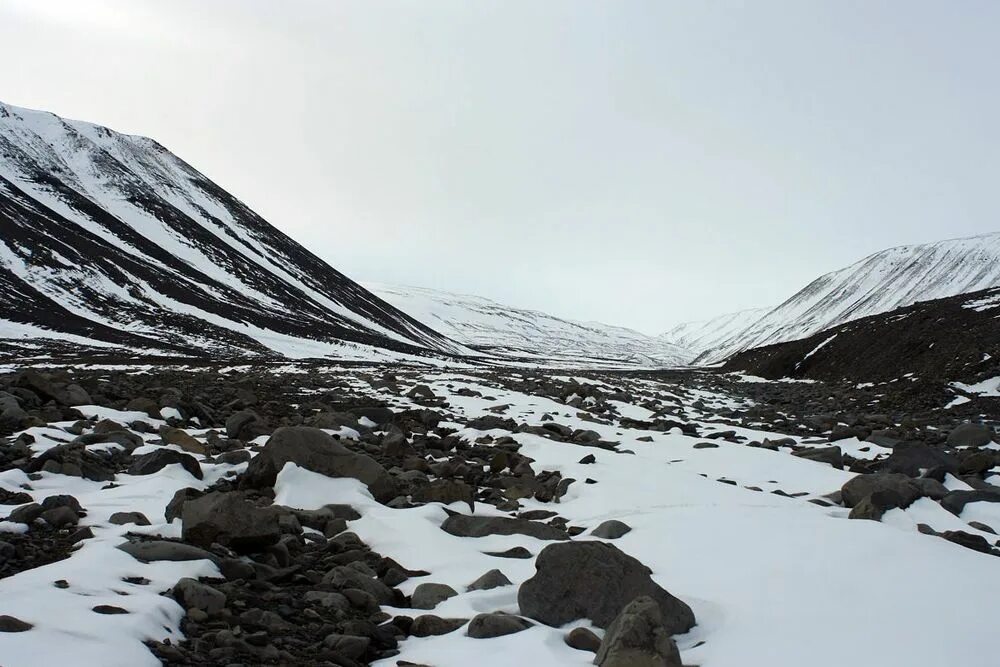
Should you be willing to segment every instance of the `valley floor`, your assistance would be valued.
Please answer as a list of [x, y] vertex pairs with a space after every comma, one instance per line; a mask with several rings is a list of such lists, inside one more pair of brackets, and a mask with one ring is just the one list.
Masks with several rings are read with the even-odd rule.
[[[583, 618], [558, 629], [532, 619], [524, 631], [486, 639], [470, 637], [467, 625], [439, 635], [415, 636], [412, 618], [470, 619], [493, 611], [519, 615], [518, 588], [536, 573], [535, 556], [551, 542], [524, 533], [458, 536], [440, 528], [453, 513], [508, 517], [551, 528], [574, 542], [600, 539], [589, 533], [608, 519], [622, 521], [632, 530], [609, 542], [649, 567], [655, 582], [691, 606], [698, 624], [675, 639], [685, 665], [783, 667], [861, 665], [991, 666], [1000, 663], [994, 628], [1000, 605], [996, 530], [1000, 530], [1000, 472], [992, 428], [980, 429], [969, 439], [949, 436], [965, 421], [996, 422], [995, 403], [963, 405], [961, 414], [922, 404], [915, 410], [884, 386], [848, 391], [819, 384], [770, 382], [702, 371], [613, 372], [296, 366], [270, 368], [82, 367], [50, 376], [9, 374], [0, 380], [8, 438], [0, 452], [0, 568], [0, 618], [0, 647], [2, 665], [285, 664], [401, 665], [592, 665], [595, 654], [569, 647], [563, 637], [575, 626], [604, 631]], [[396, 492], [380, 499], [376, 482], [314, 471], [305, 460], [280, 464], [274, 484], [247, 485], [244, 478], [275, 428], [288, 425], [318, 426], [352, 452], [379, 461]], [[248, 549], [197, 538], [178, 516], [167, 521], [166, 506], [183, 489], [239, 494], [254, 512], [284, 507], [278, 544]], [[902, 473], [903, 441], [940, 453], [935, 470], [917, 463], [917, 499], [869, 510], [875, 520], [852, 520], [841, 487], [860, 474]], [[337, 569], [354, 562], [377, 583], [336, 614], [321, 594], [343, 593]], [[218, 605], [195, 605], [174, 585], [184, 577], [199, 578], [227, 595]], [[443, 583], [455, 592], [427, 610], [413, 609], [418, 586]], [[332, 504], [353, 506], [360, 518], [317, 525], [314, 512]], [[118, 547], [145, 543], [172, 547], [169, 559], [135, 557]], [[495, 568], [511, 583], [469, 592], [468, 585]], [[49, 500], [41, 519], [26, 507], [66, 494], [78, 501]], [[12, 399], [25, 415], [18, 424], [6, 411]], [[523, 559], [497, 556], [513, 549], [531, 554]]]

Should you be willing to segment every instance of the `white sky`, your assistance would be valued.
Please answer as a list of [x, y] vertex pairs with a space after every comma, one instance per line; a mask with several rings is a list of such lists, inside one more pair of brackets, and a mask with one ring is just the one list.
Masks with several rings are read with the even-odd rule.
[[813, 278], [888, 246], [998, 231], [1000, 3], [857, 0], [586, 2], [231, 0], [0, 0], [0, 100], [154, 137], [330, 263], [354, 278], [468, 292], [574, 319], [599, 320], [656, 334], [674, 323], [782, 301]]

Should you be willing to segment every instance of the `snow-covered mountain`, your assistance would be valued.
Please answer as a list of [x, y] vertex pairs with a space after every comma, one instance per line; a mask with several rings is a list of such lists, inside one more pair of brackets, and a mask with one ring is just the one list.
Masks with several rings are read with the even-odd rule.
[[703, 320], [682, 323], [675, 326], [658, 337], [662, 340], [692, 351], [697, 355], [702, 351], [712, 348], [737, 333], [742, 331], [768, 313], [772, 308], [754, 308], [721, 315]]
[[585, 323], [562, 319], [542, 312], [504, 305], [482, 297], [450, 293], [431, 289], [366, 283], [366, 287], [381, 298], [407, 313], [429, 327], [473, 348], [496, 355], [563, 362], [573, 364], [603, 363], [663, 367], [684, 365], [693, 355], [683, 347], [670, 341], [648, 336], [631, 329], [593, 322]]
[[92, 346], [175, 352], [301, 357], [328, 356], [345, 359], [393, 358], [401, 354], [460, 353], [468, 351], [366, 291], [271, 225], [210, 180], [151, 139], [117, 133], [106, 128], [0, 103], [0, 337], [9, 340], [51, 338]]
[[717, 363], [740, 351], [781, 342], [804, 338], [846, 322], [908, 306], [918, 302], [947, 297], [1000, 286], [1000, 232], [967, 238], [953, 239], [934, 243], [895, 247], [874, 254], [845, 268], [819, 277], [779, 306], [766, 312], [756, 320], [703, 347], [687, 343], [697, 349], [696, 363]]

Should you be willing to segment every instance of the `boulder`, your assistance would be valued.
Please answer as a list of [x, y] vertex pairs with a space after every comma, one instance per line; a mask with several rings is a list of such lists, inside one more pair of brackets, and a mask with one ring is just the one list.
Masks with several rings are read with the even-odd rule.
[[160, 448], [154, 451], [136, 458], [126, 472], [131, 475], [149, 475], [158, 472], [168, 465], [177, 464], [197, 479], [203, 479], [203, 473], [199, 463], [193, 456], [170, 449]]
[[632, 531], [631, 527], [623, 522], [616, 520], [606, 520], [591, 531], [592, 536], [605, 539], [617, 539]]
[[250, 410], [244, 410], [231, 415], [226, 421], [226, 431], [227, 437], [247, 441], [252, 440], [262, 435], [266, 435], [270, 430], [266, 422], [256, 413]]
[[182, 543], [165, 540], [151, 540], [147, 541], [127, 542], [116, 547], [143, 562], [168, 561], [185, 561], [205, 559], [215, 561], [216, 557], [211, 553], [198, 547]]
[[172, 596], [185, 610], [198, 609], [210, 615], [214, 615], [222, 611], [227, 601], [227, 596], [219, 590], [191, 578], [181, 578], [172, 589]]
[[898, 473], [911, 477], [929, 477], [942, 481], [947, 473], [957, 474], [959, 467], [959, 462], [955, 457], [939, 449], [919, 443], [900, 443], [882, 464], [879, 472], [888, 473]]
[[470, 485], [460, 481], [447, 479], [437, 479], [415, 490], [412, 495], [413, 501], [421, 503], [438, 502], [445, 504], [450, 504], [456, 502], [463, 502], [469, 505], [471, 511], [475, 511], [474, 499], [476, 490]]
[[188, 500], [184, 503], [182, 514], [182, 536], [185, 541], [206, 548], [217, 542], [238, 552], [258, 551], [278, 541], [281, 536], [277, 512], [259, 508], [246, 500], [241, 492], [213, 492], [197, 498]]
[[886, 510], [902, 507], [903, 499], [896, 491], [889, 489], [882, 489], [874, 492], [860, 501], [854, 506], [849, 514], [849, 519], [864, 519], [880, 521]]
[[27, 622], [12, 616], [6, 615], [0, 615], [0, 633], [15, 633], [24, 632], [33, 629], [33, 624]]
[[608, 628], [595, 660], [595, 664], [604, 667], [682, 667], [679, 650], [664, 625], [660, 606], [649, 596], [640, 596], [628, 604]]
[[922, 495], [920, 488], [908, 476], [901, 474], [879, 473], [857, 475], [843, 485], [841, 491], [842, 501], [846, 507], [853, 507], [866, 497], [877, 491], [886, 490], [895, 491], [901, 499], [901, 507], [906, 508]]
[[833, 446], [803, 449], [792, 453], [793, 456], [809, 460], [828, 464], [838, 469], [843, 469], [843, 454], [840, 446]]
[[414, 619], [409, 632], [411, 636], [418, 637], [439, 636], [453, 632], [467, 623], [469, 619], [455, 618], [442, 618], [435, 615], [428, 614], [419, 616]]
[[689, 606], [669, 593], [652, 580], [649, 568], [609, 543], [593, 541], [560, 543], [547, 546], [536, 558], [536, 574], [519, 586], [518, 599], [521, 613], [548, 625], [557, 627], [578, 619], [589, 619], [599, 627], [607, 627], [633, 599], [643, 595], [649, 596], [659, 605], [668, 635], [687, 632], [695, 623], [694, 615]]
[[431, 610], [446, 599], [456, 596], [458, 593], [451, 587], [447, 585], [438, 583], [422, 583], [417, 586], [411, 597], [411, 608], [418, 609]]
[[140, 526], [146, 526], [151, 525], [149, 519], [141, 512], [134, 511], [130, 512], [116, 512], [111, 515], [109, 522], [115, 525], [121, 525], [134, 524]]
[[182, 429], [164, 426], [159, 429], [159, 434], [164, 443], [177, 446], [186, 452], [204, 455], [208, 453], [205, 445]]
[[335, 478], [348, 477], [357, 479], [365, 483], [376, 500], [385, 503], [398, 495], [396, 484], [384, 467], [368, 456], [351, 452], [344, 445], [322, 430], [309, 427], [284, 427], [276, 430], [262, 450], [250, 463], [241, 480], [241, 485], [248, 489], [273, 486], [278, 473], [289, 462], [314, 472]]
[[512, 585], [512, 582], [498, 569], [492, 569], [478, 578], [467, 587], [467, 591], [484, 590], [489, 590], [500, 587]]
[[993, 431], [987, 426], [981, 424], [971, 423], [965, 423], [954, 428], [949, 434], [947, 440], [947, 445], [955, 447], [981, 447], [987, 445], [992, 441]]
[[1000, 489], [984, 489], [980, 490], [970, 490], [950, 491], [940, 502], [941, 506], [957, 516], [961, 514], [966, 504], [974, 502], [983, 502], [1000, 503]]
[[570, 631], [564, 638], [565, 643], [573, 649], [595, 653], [600, 649], [601, 643], [601, 639], [592, 631], [586, 628], [578, 627]]
[[530, 628], [533, 624], [529, 621], [518, 616], [499, 612], [477, 614], [470, 622], [466, 633], [470, 637], [480, 639], [498, 637], [517, 633]]
[[543, 540], [568, 540], [569, 536], [561, 529], [554, 526], [524, 519], [516, 519], [507, 517], [485, 516], [476, 516], [456, 514], [448, 517], [441, 526], [442, 530], [456, 536], [463, 537], [484, 537], [490, 535], [509, 535], [520, 534]]

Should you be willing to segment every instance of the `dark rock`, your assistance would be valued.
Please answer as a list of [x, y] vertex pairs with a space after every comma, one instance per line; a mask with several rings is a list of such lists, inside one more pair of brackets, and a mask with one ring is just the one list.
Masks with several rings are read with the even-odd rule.
[[843, 469], [843, 454], [840, 446], [831, 446], [827, 447], [811, 448], [793, 452], [792, 455], [800, 458], [828, 464], [838, 469]]
[[912, 477], [931, 477], [942, 481], [946, 473], [957, 474], [959, 467], [958, 460], [953, 456], [933, 447], [921, 444], [900, 443], [883, 463], [880, 470], [884, 473], [899, 473]]
[[484, 552], [485, 555], [502, 558], [525, 559], [530, 559], [533, 555], [530, 551], [523, 547], [519, 546], [515, 546], [505, 551], [499, 552]]
[[887, 490], [895, 491], [901, 500], [901, 507], [906, 508], [921, 496], [921, 490], [908, 476], [900, 474], [875, 473], [858, 475], [842, 486], [841, 491], [844, 506], [853, 507], [863, 499], [876, 491]]
[[443, 618], [433, 615], [428, 614], [419, 616], [414, 619], [410, 628], [409, 634], [416, 637], [440, 636], [454, 631], [468, 623], [468, 619], [454, 618]]
[[79, 520], [79, 516], [69, 506], [61, 506], [44, 511], [41, 516], [48, 524], [56, 528], [61, 528], [76, 525]]
[[307, 427], [284, 427], [276, 430], [263, 449], [250, 463], [240, 483], [246, 487], [253, 488], [273, 486], [278, 473], [286, 463], [293, 463], [308, 470], [334, 478], [347, 477], [358, 479], [367, 485], [374, 497], [381, 502], [388, 502], [398, 495], [396, 484], [383, 467], [373, 459], [365, 455], [352, 453], [330, 435], [318, 429]]
[[526, 520], [505, 517], [483, 516], [475, 516], [455, 514], [446, 519], [441, 528], [450, 534], [461, 537], [484, 537], [490, 535], [509, 535], [520, 534], [544, 540], [566, 540], [570, 537], [562, 530], [554, 526]]
[[949, 433], [947, 440], [947, 445], [955, 447], [982, 447], [992, 442], [993, 430], [983, 424], [967, 423], [958, 426]]
[[482, 590], [488, 590], [513, 584], [499, 569], [492, 569], [478, 578], [467, 587], [467, 591]]
[[112, 605], [98, 605], [92, 608], [93, 612], [104, 615], [118, 615], [129, 614], [130, 612], [124, 608]]
[[940, 502], [941, 506], [957, 516], [961, 514], [966, 504], [973, 502], [983, 502], [1000, 503], [1000, 489], [981, 489], [983, 490], [957, 491], [950, 491]]
[[939, 535], [947, 540], [964, 547], [984, 553], [991, 553], [991, 545], [983, 536], [972, 534], [958, 530], [953, 531], [945, 531]]
[[31, 503], [17, 508], [11, 512], [7, 518], [8, 521], [19, 523], [30, 524], [40, 517], [44, 511], [42, 505], [35, 503]]
[[137, 458], [126, 472], [131, 475], [149, 475], [158, 472], [168, 465], [177, 464], [197, 479], [203, 479], [203, 473], [199, 463], [193, 456], [170, 449], [160, 448]]
[[7, 615], [0, 615], [0, 633], [15, 633], [24, 632], [33, 629], [33, 624], [21, 620], [15, 617]]
[[411, 607], [415, 609], [421, 609], [430, 610], [435, 608], [439, 604], [445, 600], [458, 594], [453, 588], [447, 585], [438, 583], [422, 583], [416, 587], [411, 597]]
[[172, 594], [175, 600], [185, 609], [198, 609], [211, 616], [220, 613], [226, 604], [227, 596], [219, 590], [191, 578], [181, 578], [172, 589]]
[[140, 512], [117, 512], [112, 514], [109, 520], [110, 523], [116, 525], [126, 525], [132, 523], [141, 526], [146, 526], [150, 525], [150, 521], [145, 515]]
[[628, 603], [642, 595], [649, 595], [660, 607], [668, 634], [684, 633], [695, 625], [695, 617], [687, 604], [671, 595], [652, 580], [649, 568], [609, 543], [595, 541], [554, 544], [547, 546], [536, 559], [536, 574], [521, 585], [517, 596], [521, 613], [551, 626], [558, 627], [575, 620], [587, 618], [599, 627], [607, 627]]
[[419, 488], [412, 495], [413, 500], [420, 503], [439, 502], [445, 504], [450, 504], [454, 502], [464, 502], [469, 505], [471, 511], [475, 511], [474, 499], [476, 490], [471, 486], [461, 481], [446, 479], [439, 479]]
[[270, 430], [266, 422], [256, 413], [250, 410], [244, 410], [231, 415], [226, 421], [226, 433], [227, 437], [246, 441], [252, 440], [262, 435], [266, 435]]
[[127, 542], [118, 546], [117, 548], [131, 555], [138, 560], [145, 562], [162, 561], [184, 561], [205, 559], [216, 560], [215, 556], [209, 552], [197, 547], [183, 543], [164, 540], [152, 540], [148, 541]]
[[479, 614], [470, 621], [467, 631], [469, 637], [480, 639], [498, 637], [517, 633], [532, 627], [533, 623], [521, 617], [500, 612]]
[[203, 547], [208, 547], [217, 542], [238, 552], [250, 552], [260, 550], [279, 541], [280, 531], [277, 512], [261, 509], [246, 500], [242, 494], [237, 492], [214, 492], [199, 498], [185, 501], [182, 515], [182, 534], [184, 540]]
[[630, 532], [632, 528], [623, 522], [616, 520], [606, 520], [591, 531], [592, 536], [605, 539], [617, 539]]
[[565, 636], [564, 640], [567, 645], [575, 649], [595, 653], [600, 649], [601, 643], [601, 639], [592, 631], [586, 628], [579, 627], [573, 629]]
[[679, 650], [664, 625], [660, 606], [649, 596], [640, 596], [627, 605], [608, 628], [595, 660], [595, 664], [604, 667], [682, 667]]
[[325, 637], [323, 641], [324, 646], [332, 650], [339, 656], [355, 661], [361, 658], [368, 652], [371, 640], [367, 637], [348, 635], [333, 633]]
[[880, 521], [885, 511], [901, 507], [904, 500], [896, 491], [889, 489], [883, 489], [874, 492], [857, 503], [852, 509], [849, 515], [849, 519], [863, 519]]

